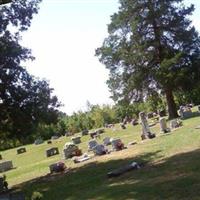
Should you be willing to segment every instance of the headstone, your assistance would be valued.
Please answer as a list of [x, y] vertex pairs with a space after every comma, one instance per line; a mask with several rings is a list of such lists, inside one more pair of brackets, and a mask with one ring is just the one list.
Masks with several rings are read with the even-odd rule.
[[107, 146], [111, 144], [111, 138], [109, 137], [105, 137], [103, 140], [104, 145]]
[[46, 150], [46, 156], [49, 157], [59, 154], [59, 151], [57, 147], [53, 147]]
[[21, 154], [26, 152], [26, 148], [24, 147], [20, 148], [17, 149], [17, 154]]
[[177, 128], [181, 126], [182, 126], [182, 122], [178, 119], [173, 119], [175, 120], [171, 120], [170, 123], [170, 128], [173, 129]]
[[121, 140], [122, 139], [116, 138], [118, 139], [112, 139], [111, 142], [112, 147], [114, 151], [118, 151], [124, 149], [124, 145]]
[[56, 136], [52, 136], [51, 139], [51, 140], [55, 140], [59, 138], [59, 136], [55, 135]]
[[113, 124], [105, 124], [105, 128], [114, 128], [115, 125]]
[[150, 119], [154, 117], [153, 112], [149, 112], [148, 114], [147, 112], [147, 118]]
[[42, 144], [44, 141], [40, 138], [38, 139], [36, 139], [34, 143], [36, 145]]
[[193, 108], [194, 105], [191, 103], [185, 105], [188, 107]]
[[159, 122], [160, 126], [160, 128], [161, 132], [166, 133], [170, 132], [170, 129], [167, 127], [167, 123], [165, 118], [160, 118]]
[[49, 164], [50, 173], [54, 173], [55, 171], [55, 173], [62, 172], [66, 170], [66, 166], [64, 162], [56, 162], [58, 163], [54, 163], [50, 165]]
[[132, 119], [131, 124], [134, 126], [138, 124], [138, 120], [136, 119]]
[[120, 125], [122, 129], [126, 129], [125, 123], [124, 125], [123, 123], [121, 124]]
[[108, 178], [115, 177], [119, 176], [129, 171], [139, 169], [142, 167], [136, 162], [132, 162], [132, 163], [119, 168], [107, 173]]
[[103, 155], [107, 153], [107, 151], [104, 145], [100, 144], [96, 145], [93, 149], [94, 154], [97, 155]]
[[72, 137], [71, 139], [74, 144], [80, 144], [81, 142], [81, 137]]
[[66, 132], [65, 135], [67, 137], [72, 136], [74, 134], [71, 132]]
[[105, 132], [105, 129], [101, 128], [99, 129], [97, 129], [96, 132], [97, 134], [101, 134]]
[[147, 138], [151, 139], [155, 137], [155, 134], [151, 133], [147, 120], [144, 112], [140, 112], [139, 115], [142, 127], [142, 132], [141, 136], [142, 140], [147, 139]]
[[48, 139], [47, 144], [52, 144], [52, 142], [53, 141], [49, 140]]
[[125, 125], [127, 124], [129, 120], [128, 116], [124, 116], [126, 117], [124, 118], [122, 123]]
[[98, 145], [97, 141], [95, 140], [90, 140], [88, 143], [88, 149], [89, 151], [93, 150], [94, 147]]
[[98, 131], [94, 131], [89, 133], [91, 138], [94, 138], [100, 135], [96, 132]]
[[187, 106], [180, 106], [179, 112], [181, 119], [186, 119], [192, 117], [193, 114], [191, 110], [191, 107]]
[[159, 116], [162, 117], [166, 116], [166, 111], [164, 110], [159, 110], [158, 113]]
[[64, 156], [65, 159], [72, 158], [74, 156], [78, 156], [82, 155], [82, 152], [81, 151], [75, 144], [71, 143], [66, 143], [63, 150]]
[[13, 168], [13, 164], [12, 161], [2, 161], [4, 162], [0, 162], [0, 172], [8, 171], [9, 170]]
[[200, 112], [200, 105], [198, 105], [198, 106], [197, 109], [198, 107], [198, 112]]
[[88, 135], [89, 131], [86, 129], [81, 132], [82, 134], [82, 136], [87, 135]]

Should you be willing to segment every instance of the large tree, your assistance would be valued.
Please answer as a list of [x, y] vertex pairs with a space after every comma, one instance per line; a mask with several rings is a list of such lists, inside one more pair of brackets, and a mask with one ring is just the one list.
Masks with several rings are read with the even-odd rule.
[[117, 101], [124, 100], [130, 102], [136, 100], [143, 99], [153, 91], [161, 92], [165, 94], [168, 106], [169, 118], [174, 118], [178, 116], [176, 107], [173, 96], [173, 92], [179, 89], [185, 89], [187, 84], [196, 77], [194, 72], [199, 72], [200, 50], [200, 38], [187, 16], [193, 14], [194, 6], [185, 7], [182, 2], [184, 0], [120, 0], [120, 4], [119, 11], [111, 16], [111, 22], [108, 26], [108, 36], [101, 47], [96, 50], [96, 54], [101, 62], [104, 63], [110, 72], [108, 83], [110, 89], [113, 94], [113, 99]]
[[4, 141], [6, 138], [22, 140], [26, 140], [27, 137], [34, 132], [39, 123], [48, 123], [57, 122], [58, 112], [57, 108], [58, 108], [60, 104], [55, 96], [52, 96], [52, 88], [50, 88], [48, 82], [44, 80], [40, 80], [30, 75], [22, 64], [26, 61], [34, 59], [30, 50], [24, 47], [20, 43], [21, 37], [21, 33], [29, 28], [33, 15], [37, 13], [39, 8], [38, 6], [41, 0], [12, 0], [11, 4], [3, 6], [0, 6], [0, 111], [0, 141]]

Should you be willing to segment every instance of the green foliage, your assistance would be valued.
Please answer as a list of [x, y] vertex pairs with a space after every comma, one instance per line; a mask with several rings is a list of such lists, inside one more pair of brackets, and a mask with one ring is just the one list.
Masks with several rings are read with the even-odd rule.
[[58, 108], [60, 105], [56, 96], [52, 96], [53, 89], [51, 88], [46, 80], [40, 80], [30, 75], [21, 63], [29, 60], [33, 60], [34, 58], [31, 54], [31, 50], [20, 45], [21, 36], [21, 32], [25, 31], [30, 27], [33, 16], [38, 12], [40, 0], [32, 0], [22, 1], [14, 0], [9, 5], [1, 6], [0, 9], [1, 14], [0, 17], [0, 111], [1, 109], [0, 118], [0, 143], [6, 144], [11, 142], [16, 143], [25, 143], [30, 142], [33, 137], [33, 135], [36, 131], [39, 124], [48, 124], [57, 123], [58, 115]]
[[165, 0], [145, 1], [137, 0], [133, 1], [127, 0], [121, 0], [119, 11], [111, 16], [111, 22], [108, 26], [108, 36], [101, 47], [96, 50], [96, 54], [110, 72], [109, 80], [107, 82], [110, 89], [113, 95], [112, 97], [116, 102], [124, 101], [128, 103], [142, 101], [153, 93], [161, 91], [166, 95], [166, 101], [168, 106], [169, 116], [171, 118], [177, 117], [176, 107], [173, 96], [173, 91], [177, 91], [181, 88], [188, 91], [187, 87], [188, 83], [197, 83], [197, 74], [199, 75], [200, 69], [199, 65], [200, 61], [199, 57], [200, 53], [200, 39], [198, 34], [187, 17], [192, 14], [194, 7], [193, 5], [186, 7], [182, 4], [183, 0]]
[[175, 94], [175, 99], [177, 103], [178, 106], [190, 103], [193, 103], [195, 105], [199, 105], [200, 103], [200, 88], [198, 84], [194, 86], [196, 87], [190, 90], [185, 92], [181, 91], [177, 91]]
[[155, 93], [152, 94], [148, 96], [146, 103], [147, 104], [148, 112], [155, 112], [159, 110], [165, 110], [166, 108], [167, 107], [165, 98], [160, 95], [159, 94], [155, 92]]
[[42, 200], [43, 199], [43, 195], [39, 192], [33, 192], [33, 194], [31, 198], [31, 200]]
[[78, 113], [74, 113], [70, 116], [67, 116], [62, 119], [66, 126], [66, 130], [73, 133], [79, 132], [85, 129], [99, 128], [100, 127], [104, 126], [105, 123], [113, 123], [118, 122], [118, 118], [117, 120], [116, 115], [115, 108], [114, 110], [111, 106], [105, 105], [101, 106], [97, 105], [92, 105], [90, 104], [89, 108], [88, 106], [88, 111], [85, 112], [81, 111], [76, 112]]

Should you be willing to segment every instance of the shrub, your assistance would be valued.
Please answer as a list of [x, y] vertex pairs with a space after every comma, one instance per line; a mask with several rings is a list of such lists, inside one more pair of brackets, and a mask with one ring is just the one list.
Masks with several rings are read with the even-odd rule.
[[42, 200], [43, 196], [40, 192], [33, 192], [31, 199], [32, 200]]

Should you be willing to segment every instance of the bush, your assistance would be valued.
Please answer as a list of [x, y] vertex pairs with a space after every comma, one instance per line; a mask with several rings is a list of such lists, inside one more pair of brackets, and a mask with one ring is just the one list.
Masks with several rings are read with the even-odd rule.
[[41, 200], [43, 197], [43, 195], [39, 192], [33, 192], [31, 199], [32, 200]]

